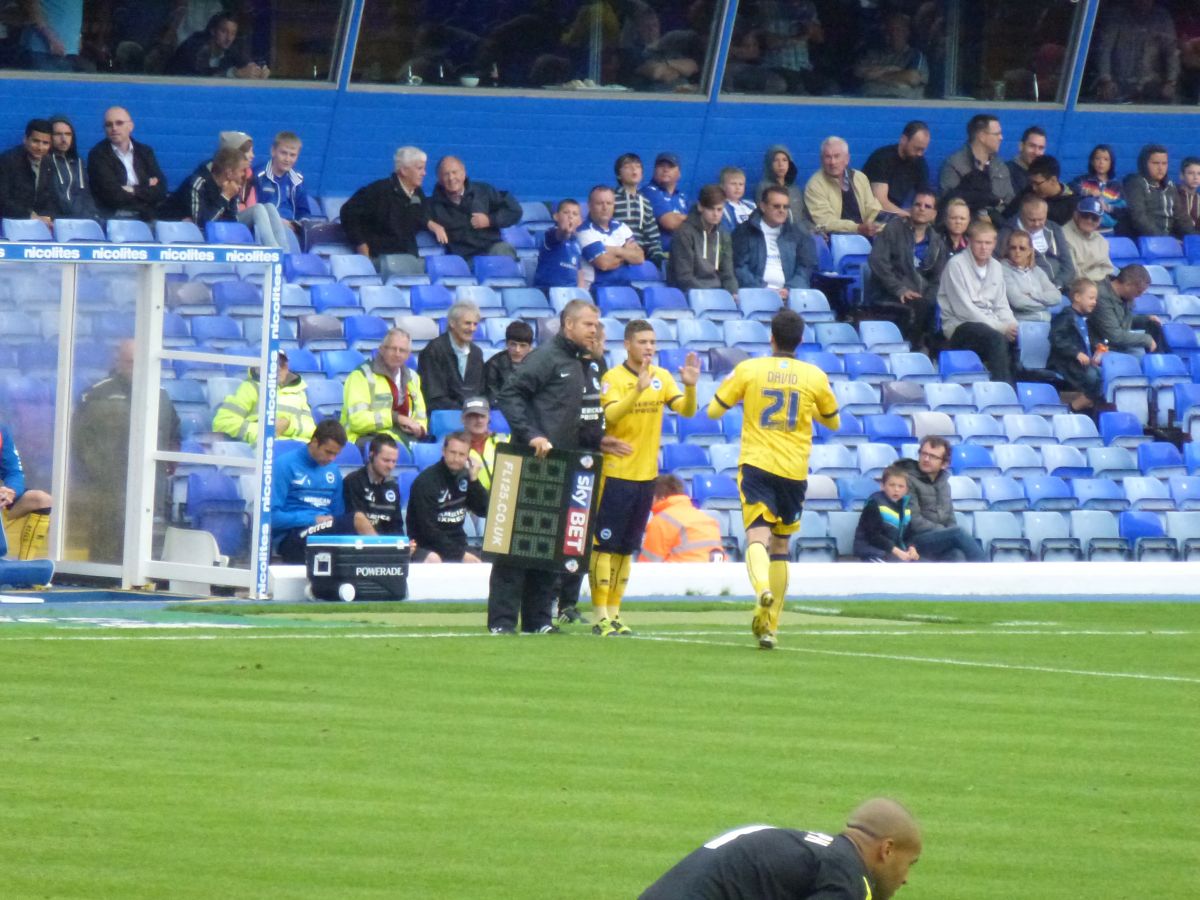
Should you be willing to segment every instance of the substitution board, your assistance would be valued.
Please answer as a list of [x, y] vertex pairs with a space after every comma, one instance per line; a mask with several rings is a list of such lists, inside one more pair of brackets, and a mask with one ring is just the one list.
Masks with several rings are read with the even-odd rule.
[[485, 559], [505, 562], [519, 567], [571, 573], [586, 569], [594, 523], [593, 506], [598, 491], [602, 457], [597, 453], [554, 450], [540, 460], [529, 447], [501, 444], [497, 448], [482, 548]]

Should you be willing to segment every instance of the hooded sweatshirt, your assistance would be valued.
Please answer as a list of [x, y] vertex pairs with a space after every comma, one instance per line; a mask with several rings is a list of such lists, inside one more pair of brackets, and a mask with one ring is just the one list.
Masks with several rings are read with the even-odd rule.
[[791, 204], [789, 215], [790, 221], [807, 220], [807, 213], [804, 201], [803, 189], [795, 184], [798, 172], [793, 156], [788, 148], [781, 143], [769, 146], [764, 156], [763, 177], [755, 189], [755, 199], [759, 201], [765, 188], [778, 185], [772, 170], [772, 160], [776, 154], [781, 152], [787, 155], [789, 165], [784, 180]]
[[1124, 192], [1132, 229], [1137, 236], [1159, 236], [1172, 235], [1179, 237], [1196, 231], [1179, 200], [1175, 186], [1167, 176], [1160, 181], [1152, 180], [1147, 169], [1147, 159], [1155, 153], [1166, 153], [1165, 148], [1157, 145], [1145, 145], [1139, 154], [1137, 162], [1137, 173], [1127, 177], [1124, 182]]
[[89, 189], [84, 161], [79, 157], [73, 124], [64, 116], [55, 116], [49, 120], [52, 128], [56, 123], [65, 123], [72, 129], [72, 143], [64, 155], [52, 150], [47, 157], [53, 179], [53, 186], [61, 213], [65, 218], [99, 218], [97, 207]]
[[696, 288], [722, 288], [731, 293], [736, 293], [738, 285], [734, 272], [732, 247], [730, 235], [720, 229], [719, 224], [709, 227], [704, 223], [698, 207], [693, 207], [684, 223], [675, 231], [668, 263], [668, 283], [684, 291]]

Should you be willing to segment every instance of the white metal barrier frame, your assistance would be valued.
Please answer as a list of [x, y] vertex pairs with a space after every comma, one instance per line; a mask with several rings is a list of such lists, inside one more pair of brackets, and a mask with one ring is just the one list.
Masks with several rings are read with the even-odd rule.
[[[76, 341], [78, 267], [82, 265], [135, 266], [141, 268], [135, 308], [135, 357], [132, 390], [123, 561], [119, 564], [63, 559], [63, 515], [52, 516], [48, 547], [60, 573], [119, 578], [124, 587], [142, 586], [154, 579], [191, 581], [246, 589], [253, 599], [268, 597], [268, 570], [271, 548], [270, 517], [270, 489], [274, 443], [282, 288], [282, 250], [254, 245], [40, 243], [0, 243], [0, 263], [44, 263], [57, 265], [62, 271], [52, 490], [58, 507], [66, 509], [73, 398], [73, 351]], [[260, 439], [252, 459], [221, 457], [221, 467], [253, 469], [259, 494], [252, 506], [249, 569], [151, 560], [154, 517], [155, 474], [158, 463], [214, 465], [211, 456], [160, 449], [157, 444], [159, 397], [162, 363], [178, 361], [258, 366], [265, 389], [259, 392]], [[258, 358], [163, 347], [166, 267], [188, 263], [216, 263], [263, 266], [263, 325]]]

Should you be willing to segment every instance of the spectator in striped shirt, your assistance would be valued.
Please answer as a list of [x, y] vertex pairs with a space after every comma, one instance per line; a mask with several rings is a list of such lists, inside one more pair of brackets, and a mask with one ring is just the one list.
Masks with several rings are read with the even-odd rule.
[[649, 199], [638, 190], [643, 176], [643, 164], [638, 154], [626, 153], [617, 158], [614, 168], [618, 183], [615, 192], [615, 218], [629, 227], [648, 261], [660, 266], [664, 258], [659, 227]]

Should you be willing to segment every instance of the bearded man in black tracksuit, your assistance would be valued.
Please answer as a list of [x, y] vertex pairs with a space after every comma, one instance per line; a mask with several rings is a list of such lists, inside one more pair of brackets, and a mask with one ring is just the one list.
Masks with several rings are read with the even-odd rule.
[[[599, 450], [603, 432], [603, 417], [583, 418], [584, 397], [592, 390], [592, 360], [588, 355], [599, 325], [599, 311], [588, 301], [572, 300], [561, 313], [562, 328], [559, 334], [533, 351], [514, 372], [500, 392], [499, 403], [512, 431], [512, 443], [526, 443], [541, 458], [554, 449], [576, 450], [587, 449]], [[494, 633], [515, 633], [519, 615], [524, 633], [551, 633], [558, 632], [551, 619], [552, 595], [559, 576], [553, 572], [525, 569], [498, 561], [492, 565], [488, 605], [488, 628]]]

